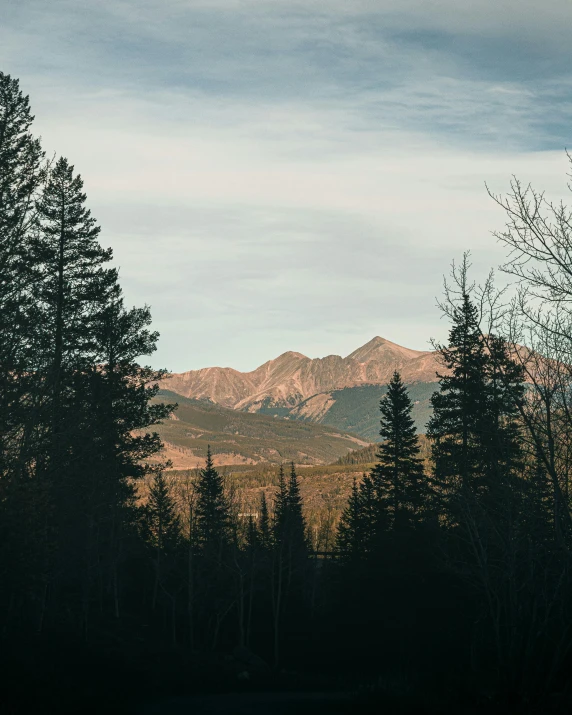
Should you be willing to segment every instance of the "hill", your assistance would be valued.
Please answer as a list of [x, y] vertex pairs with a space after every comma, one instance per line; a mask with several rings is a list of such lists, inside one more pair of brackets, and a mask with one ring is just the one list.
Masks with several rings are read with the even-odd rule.
[[353, 432], [370, 441], [377, 438], [379, 426], [379, 401], [394, 370], [399, 370], [414, 402], [414, 417], [419, 430], [423, 432], [430, 413], [429, 399], [436, 386], [436, 373], [439, 368], [437, 354], [433, 351], [418, 351], [400, 346], [378, 336], [344, 358], [336, 355], [313, 359], [296, 352], [287, 352], [250, 372], [242, 373], [231, 368], [212, 367], [172, 375], [162, 383], [162, 387], [180, 395], [198, 400], [205, 400], [238, 411], [256, 413], [332, 426], [340, 430]]
[[[379, 437], [380, 420], [379, 401], [387, 390], [387, 385], [363, 385], [334, 391], [323, 395], [313, 396], [288, 412], [292, 417], [330, 426], [346, 431], [352, 432], [370, 441], [377, 441]], [[413, 405], [412, 415], [418, 431], [424, 434], [426, 425], [431, 413], [430, 398], [438, 386], [437, 382], [408, 384], [408, 389]], [[321, 410], [322, 404], [327, 404], [327, 409]], [[274, 412], [270, 407], [267, 412]]]
[[354, 435], [326, 426], [297, 421], [286, 418], [236, 411], [210, 402], [186, 398], [166, 390], [161, 390], [154, 400], [162, 402], [178, 402], [179, 406], [171, 418], [156, 428], [165, 443], [165, 456], [172, 460], [174, 469], [190, 469], [204, 465], [207, 447], [210, 444], [216, 464], [252, 464], [265, 463], [276, 464], [290, 460], [300, 465], [313, 465], [328, 464], [352, 450], [367, 446], [368, 442]]

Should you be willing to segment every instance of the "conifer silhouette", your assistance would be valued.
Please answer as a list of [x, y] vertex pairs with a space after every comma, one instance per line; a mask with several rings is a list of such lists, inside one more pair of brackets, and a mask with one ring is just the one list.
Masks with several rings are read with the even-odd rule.
[[224, 550], [228, 547], [230, 540], [230, 508], [225, 493], [223, 480], [213, 463], [210, 444], [207, 448], [206, 466], [200, 472], [200, 476], [197, 485], [197, 494], [196, 517], [198, 542], [202, 551], [210, 556], [217, 555], [220, 560]]
[[352, 490], [347, 505], [342, 514], [339, 522], [337, 535], [336, 548], [342, 559], [347, 562], [353, 562], [365, 556], [364, 549], [363, 530], [363, 516], [361, 496], [356, 477], [353, 477]]
[[414, 421], [411, 415], [413, 406], [399, 373], [395, 371], [389, 384], [387, 394], [380, 400], [381, 420], [380, 434], [382, 439], [377, 456], [379, 461], [372, 470], [371, 476], [381, 508], [387, 510], [389, 526], [394, 529], [414, 525], [421, 517], [423, 509], [427, 507], [431, 494], [427, 479], [424, 474], [422, 461], [419, 457], [419, 445]]

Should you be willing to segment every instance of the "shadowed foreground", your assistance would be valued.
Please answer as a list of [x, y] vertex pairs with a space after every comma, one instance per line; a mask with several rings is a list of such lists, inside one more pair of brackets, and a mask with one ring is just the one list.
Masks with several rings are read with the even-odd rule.
[[264, 693], [234, 693], [175, 698], [155, 703], [140, 710], [141, 715], [182, 715], [188, 713], [195, 715], [226, 715], [227, 713], [235, 715], [261, 715], [269, 712], [278, 715], [293, 713], [346, 713], [355, 712], [355, 702], [348, 693], [308, 692], [266, 692]]

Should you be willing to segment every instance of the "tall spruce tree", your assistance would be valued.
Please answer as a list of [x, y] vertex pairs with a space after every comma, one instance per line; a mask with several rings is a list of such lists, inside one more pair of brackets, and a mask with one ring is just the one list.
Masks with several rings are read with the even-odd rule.
[[37, 233], [33, 248], [35, 261], [40, 271], [37, 299], [43, 308], [44, 354], [53, 391], [57, 396], [62, 370], [68, 366], [78, 369], [91, 362], [98, 350], [94, 338], [95, 324], [100, 318], [101, 312], [118, 293], [117, 270], [109, 266], [112, 256], [112, 249], [103, 249], [98, 242], [100, 230], [85, 203], [87, 198], [83, 190], [83, 180], [65, 158], [60, 158], [51, 171], [47, 183], [37, 204]]
[[455, 306], [448, 346], [440, 346], [441, 359], [448, 372], [438, 375], [441, 387], [431, 398], [433, 414], [428, 423], [427, 435], [432, 441], [432, 455], [434, 463], [434, 476], [442, 494], [445, 499], [461, 490], [478, 490], [482, 484], [483, 472], [483, 451], [480, 437], [487, 411], [485, 366], [487, 361], [485, 349], [477, 319], [477, 312], [468, 295], [464, 293], [460, 306]]
[[413, 406], [399, 373], [395, 371], [389, 384], [387, 394], [380, 400], [381, 420], [380, 433], [382, 440], [377, 456], [379, 461], [371, 471], [373, 483], [379, 500], [380, 508], [386, 510], [389, 516], [388, 525], [392, 530], [415, 525], [422, 519], [423, 511], [428, 505], [431, 495], [429, 483], [424, 473], [422, 460], [418, 457], [420, 450], [414, 421], [411, 415]]
[[[91, 328], [95, 352], [92, 364], [74, 372], [74, 413], [81, 418], [81, 448], [74, 446], [75, 467], [66, 486], [66, 498], [79, 500], [84, 517], [85, 541], [91, 545], [92, 559], [86, 578], [92, 591], [101, 593], [101, 584], [105, 586], [107, 598], [111, 596], [116, 617], [120, 609], [121, 586], [124, 579], [122, 566], [129, 556], [124, 544], [134, 542], [137, 532], [136, 481], [157, 471], [156, 455], [162, 450], [162, 444], [158, 433], [146, 431], [167, 417], [177, 405], [157, 403], [154, 399], [159, 388], [158, 382], [166, 372], [139, 366], [139, 357], [154, 353], [158, 334], [149, 330], [151, 319], [148, 307], [124, 309], [119, 289], [113, 292], [107, 305], [95, 315]], [[153, 465], [147, 460], [154, 458]]]
[[28, 98], [20, 91], [19, 81], [0, 71], [0, 477], [6, 487], [6, 479], [15, 475], [25, 478], [34, 464], [33, 447], [37, 417], [38, 388], [34, 373], [30, 368], [39, 353], [33, 336], [38, 319], [33, 293], [34, 272], [30, 252], [31, 225], [33, 224], [35, 201], [45, 176], [44, 154], [38, 141], [31, 133], [32, 117]]
[[487, 391], [487, 407], [481, 434], [482, 443], [485, 454], [485, 477], [484, 486], [493, 496], [501, 489], [513, 491], [522, 481], [514, 479], [523, 472], [524, 466], [519, 409], [519, 404], [523, 401], [525, 392], [523, 367], [511, 358], [505, 339], [490, 334], [486, 339], [486, 354], [485, 375]]
[[80, 434], [83, 418], [77, 413], [78, 403], [74, 398], [74, 380], [82, 379], [86, 371], [96, 366], [98, 356], [97, 325], [103, 312], [111, 300], [119, 294], [116, 269], [109, 267], [112, 256], [111, 249], [103, 249], [98, 242], [100, 230], [86, 206], [82, 180], [65, 158], [60, 158], [53, 167], [36, 207], [36, 232], [32, 249], [37, 276], [35, 297], [42, 317], [39, 333], [40, 350], [38, 363], [33, 368], [43, 376], [46, 393], [45, 407], [47, 434], [46, 458], [38, 463], [39, 472], [61, 484], [69, 464], [73, 472], [77, 459], [76, 450], [86, 447]]
[[162, 471], [157, 471], [150, 486], [148, 500], [143, 509], [143, 536], [149, 547], [154, 569], [154, 580], [152, 604], [154, 609], [156, 606], [160, 585], [164, 587], [171, 570], [175, 567], [179, 548], [181, 544], [181, 525], [176, 510], [175, 503], [168, 484]]
[[440, 348], [442, 360], [449, 374], [439, 375], [440, 390], [432, 395], [433, 414], [428, 425], [428, 436], [432, 441], [435, 478], [446, 501], [459, 497], [481, 500], [488, 499], [489, 504], [516, 497], [519, 480], [515, 481], [517, 474], [522, 468], [522, 453], [518, 415], [518, 401], [524, 399], [523, 370], [509, 356], [505, 342], [498, 337], [481, 335], [476, 308], [468, 295], [464, 293], [460, 305], [455, 308], [448, 346]]
[[290, 564], [297, 559], [306, 557], [308, 550], [305, 521], [302, 509], [302, 501], [299, 488], [298, 478], [293, 461], [290, 467], [289, 477], [286, 481], [283, 465], [280, 465], [278, 489], [275, 500], [274, 511], [274, 542], [280, 553], [287, 554]]
[[387, 512], [380, 500], [375, 484], [371, 474], [364, 473], [359, 484], [354, 480], [348, 504], [342, 515], [338, 528], [336, 545], [336, 549], [346, 562], [375, 559], [382, 547], [382, 538], [388, 527]]
[[351, 563], [358, 561], [365, 556], [364, 550], [363, 533], [363, 516], [360, 490], [355, 476], [352, 485], [352, 490], [346, 506], [341, 516], [337, 531], [336, 550], [344, 562]]
[[37, 592], [43, 561], [42, 541], [45, 536], [43, 515], [44, 497], [31, 481], [35, 469], [39, 426], [38, 405], [41, 399], [40, 385], [32, 368], [39, 353], [34, 332], [39, 321], [33, 294], [34, 271], [29, 248], [35, 201], [45, 176], [44, 154], [38, 141], [31, 133], [32, 117], [28, 97], [23, 94], [17, 80], [0, 71], [0, 607], [5, 614], [5, 625], [13, 622], [13, 609], [19, 605], [21, 596]]
[[303, 513], [298, 476], [295, 467], [294, 462], [291, 462], [287, 499], [288, 507], [288, 537], [290, 541], [290, 547], [295, 558], [304, 559], [308, 554], [309, 547], [306, 530], [306, 524]]
[[387, 512], [381, 506], [378, 494], [371, 473], [363, 475], [359, 488], [361, 516], [362, 540], [362, 549], [368, 558], [375, 557], [380, 551], [383, 534], [388, 530]]
[[278, 489], [275, 497], [273, 527], [272, 573], [271, 581], [274, 635], [274, 655], [275, 665], [279, 662], [279, 650], [281, 624], [293, 602], [298, 604], [302, 601], [307, 572], [309, 549], [297, 475], [293, 461], [290, 466], [290, 474], [287, 481], [282, 464], [280, 465]]
[[275, 497], [274, 504], [274, 509], [272, 525], [272, 538], [274, 546], [281, 550], [287, 538], [289, 519], [288, 496], [288, 487], [282, 463], [279, 468], [278, 487]]
[[[173, 406], [150, 405], [164, 372], [139, 367], [136, 358], [154, 351], [158, 335], [147, 330], [150, 319], [148, 308], [124, 311], [116, 270], [110, 267], [111, 252], [99, 246], [99, 229], [85, 204], [82, 182], [64, 158], [46, 167], [39, 142], [32, 137], [28, 98], [23, 96], [16, 81], [0, 72], [0, 490], [10, 482], [12, 494], [0, 494], [0, 509], [6, 506], [14, 523], [8, 528], [16, 541], [0, 538], [7, 551], [1, 561], [14, 560], [26, 565], [27, 578], [11, 565], [12, 604], [33, 603], [31, 622], [41, 629], [51, 617], [53, 625], [64, 612], [69, 623], [78, 615], [86, 631], [90, 604], [98, 600], [99, 613], [104, 613], [106, 598], [117, 618], [120, 611], [119, 565], [125, 553], [128, 531], [134, 539], [136, 518], [135, 491], [129, 479], [144, 476], [150, 469], [146, 459], [161, 449], [159, 436], [144, 431], [165, 417]], [[1, 518], [2, 525], [8, 527], [10, 520]], [[13, 475], [21, 477], [14, 488]]]
[[134, 489], [126, 479], [143, 475], [148, 469], [141, 460], [161, 449], [157, 435], [134, 436], [134, 432], [153, 424], [167, 413], [162, 407], [154, 408], [147, 403], [157, 388], [150, 385], [163, 373], [138, 367], [136, 356], [154, 351], [157, 336], [145, 330], [150, 319], [147, 311], [123, 311], [116, 269], [110, 267], [111, 249], [103, 249], [98, 241], [100, 230], [87, 208], [82, 179], [63, 157], [53, 167], [36, 205], [35, 232], [30, 246], [36, 277], [34, 296], [41, 320], [36, 330], [38, 358], [32, 368], [41, 379], [43, 439], [36, 456], [36, 475], [48, 485], [51, 552], [45, 572], [58, 575], [49, 593], [60, 593], [50, 606], [58, 610], [75, 607], [60, 595], [74, 592], [76, 579], [81, 578], [83, 628], [87, 628], [87, 612], [96, 584], [104, 582], [117, 595], [117, 556], [123, 527], [128, 520], [133, 524]]
[[266, 497], [264, 492], [262, 492], [260, 500], [260, 514], [258, 526], [260, 545], [263, 550], [267, 551], [270, 549], [272, 542], [272, 526]]
[[196, 513], [197, 535], [200, 548], [204, 555], [215, 558], [220, 561], [224, 552], [230, 543], [230, 507], [224, 491], [224, 483], [222, 477], [214, 467], [210, 445], [207, 449], [206, 467], [200, 471], [200, 475], [197, 485], [197, 498]]

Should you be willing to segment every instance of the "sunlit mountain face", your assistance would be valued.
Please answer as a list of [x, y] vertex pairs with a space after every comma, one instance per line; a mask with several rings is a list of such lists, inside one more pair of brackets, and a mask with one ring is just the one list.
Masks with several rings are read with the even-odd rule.
[[287, 352], [249, 372], [240, 372], [231, 368], [212, 367], [174, 374], [161, 385], [166, 389], [188, 398], [208, 401], [234, 410], [272, 415], [278, 417], [320, 423], [358, 434], [365, 439], [376, 440], [379, 428], [379, 401], [394, 371], [398, 370], [409, 388], [414, 407], [413, 415], [419, 430], [423, 431], [429, 415], [429, 399], [436, 386], [436, 373], [440, 369], [437, 352], [412, 350], [377, 336], [345, 357], [334, 355], [312, 359], [297, 352]]

